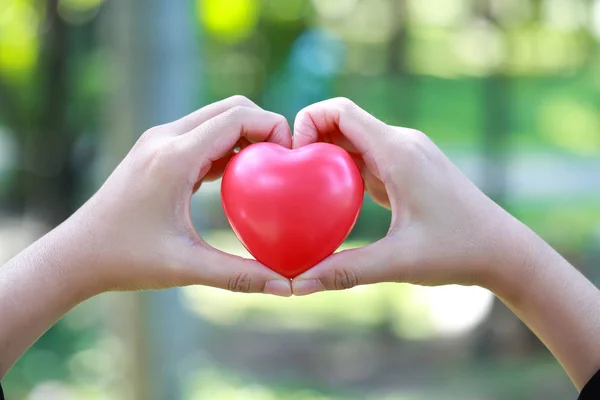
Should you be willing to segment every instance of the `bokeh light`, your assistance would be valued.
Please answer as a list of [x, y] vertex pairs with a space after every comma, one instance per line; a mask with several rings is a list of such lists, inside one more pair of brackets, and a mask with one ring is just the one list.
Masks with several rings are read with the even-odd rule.
[[40, 16], [31, 3], [25, 0], [4, 0], [0, 5], [0, 74], [5, 76], [9, 82], [27, 77], [32, 71], [37, 60], [38, 52], [38, 31], [40, 23]]
[[197, 0], [200, 5], [198, 9], [199, 18], [207, 31], [224, 41], [230, 41], [235, 42], [243, 39], [252, 33], [258, 22], [258, 14], [259, 12], [257, 0]]

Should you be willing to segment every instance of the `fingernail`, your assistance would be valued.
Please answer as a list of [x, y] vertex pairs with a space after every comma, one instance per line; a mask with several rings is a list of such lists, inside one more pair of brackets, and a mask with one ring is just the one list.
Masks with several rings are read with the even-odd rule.
[[293, 294], [297, 296], [302, 296], [318, 292], [326, 290], [321, 281], [317, 279], [310, 280], [292, 281], [293, 289]]
[[278, 296], [287, 297], [291, 296], [292, 293], [289, 281], [277, 280], [272, 280], [266, 282], [264, 289], [264, 293]]

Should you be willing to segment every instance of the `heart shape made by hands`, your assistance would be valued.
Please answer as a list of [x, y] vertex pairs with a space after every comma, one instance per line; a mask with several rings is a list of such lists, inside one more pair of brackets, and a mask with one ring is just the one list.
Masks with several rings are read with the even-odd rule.
[[257, 143], [246, 147], [231, 159], [224, 172], [221, 189], [221, 198], [225, 214], [239, 240], [257, 260], [281, 275], [291, 279], [317, 264], [333, 253], [344, 241], [354, 226], [362, 206], [364, 191], [362, 176], [356, 164], [345, 150], [332, 144], [316, 143], [292, 150], [273, 143]]

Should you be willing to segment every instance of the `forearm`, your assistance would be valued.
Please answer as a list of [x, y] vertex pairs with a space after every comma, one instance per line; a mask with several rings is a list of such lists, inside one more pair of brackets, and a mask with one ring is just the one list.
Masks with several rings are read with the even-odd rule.
[[283, 116], [265, 111], [246, 98], [235, 96], [220, 102], [212, 104], [178, 120], [150, 129], [144, 134], [96, 194], [66, 222], [37, 242], [0, 269], [0, 379], [24, 351], [56, 321], [77, 304], [98, 293], [109, 290], [129, 290], [160, 289], [198, 284], [238, 291], [268, 293], [283, 296], [291, 295], [290, 281], [254, 260], [247, 260], [221, 252], [202, 240], [192, 224], [189, 209], [192, 194], [202, 181], [220, 178], [234, 149], [241, 141], [251, 143], [269, 141], [290, 149], [292, 138], [289, 125]]
[[94, 293], [93, 282], [78, 272], [86, 268], [75, 268], [89, 262], [84, 255], [86, 249], [76, 244], [78, 239], [64, 224], [42, 238], [0, 268], [0, 380], [21, 355], [48, 329], [69, 310], [89, 297]]
[[600, 367], [600, 291], [577, 270], [533, 232], [518, 223], [514, 234], [507, 237], [511, 244], [509, 255], [504, 264], [498, 264], [501, 269], [488, 286], [542, 341], [562, 365], [579, 391]]

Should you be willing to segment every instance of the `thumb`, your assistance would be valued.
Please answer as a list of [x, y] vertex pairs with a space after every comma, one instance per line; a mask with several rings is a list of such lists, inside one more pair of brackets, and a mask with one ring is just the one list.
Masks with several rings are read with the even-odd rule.
[[252, 293], [263, 293], [286, 297], [291, 296], [291, 289], [289, 280], [256, 261], [229, 254], [216, 249], [205, 244], [195, 246], [188, 255], [187, 281], [191, 284], [199, 284], [228, 290], [233, 292]]
[[387, 237], [374, 243], [361, 248], [346, 250], [332, 255], [308, 271], [293, 279], [292, 284], [293, 294], [300, 296], [326, 290], [344, 290], [360, 285], [370, 284], [399, 279], [401, 278], [393, 276], [394, 253]]

